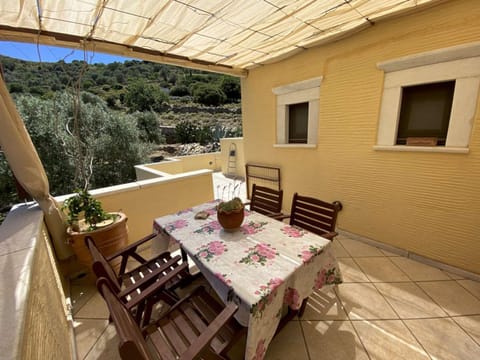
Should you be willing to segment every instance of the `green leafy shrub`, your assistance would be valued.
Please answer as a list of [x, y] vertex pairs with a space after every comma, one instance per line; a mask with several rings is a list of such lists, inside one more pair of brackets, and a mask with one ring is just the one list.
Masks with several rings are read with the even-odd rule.
[[161, 111], [166, 104], [168, 104], [169, 99], [167, 94], [156, 84], [148, 84], [143, 81], [136, 81], [128, 86], [125, 96], [125, 104], [129, 107], [131, 111], [138, 111], [142, 112], [151, 110], [156, 111]]
[[226, 96], [220, 88], [214, 85], [208, 84], [200, 84], [197, 86], [195, 86], [193, 94], [194, 101], [201, 104], [209, 106], [217, 106], [223, 104], [227, 100]]

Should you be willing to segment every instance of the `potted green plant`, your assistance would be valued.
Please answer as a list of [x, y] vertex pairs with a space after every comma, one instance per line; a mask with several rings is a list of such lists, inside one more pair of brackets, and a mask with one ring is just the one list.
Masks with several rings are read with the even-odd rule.
[[244, 219], [244, 205], [240, 198], [236, 197], [231, 200], [220, 202], [217, 206], [217, 217], [219, 222], [224, 229], [228, 231], [232, 231], [240, 227]]
[[104, 256], [108, 256], [113, 253], [126, 246], [128, 241], [128, 229], [126, 224], [127, 218], [125, 214], [121, 212], [108, 212], [104, 211], [101, 202], [96, 199], [86, 190], [77, 190], [76, 194], [64, 201], [62, 208], [66, 213], [68, 226], [67, 231], [67, 238], [73, 249], [80, 263], [90, 268], [92, 263], [91, 257], [84, 240], [87, 235], [93, 238], [97, 247]]

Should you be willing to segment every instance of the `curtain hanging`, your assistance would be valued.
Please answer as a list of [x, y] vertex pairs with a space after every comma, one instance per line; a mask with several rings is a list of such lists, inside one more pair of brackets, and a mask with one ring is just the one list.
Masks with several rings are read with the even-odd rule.
[[45, 171], [35, 148], [20, 116], [1, 76], [0, 77], [0, 144], [11, 169], [21, 186], [36, 200], [43, 211], [46, 224], [51, 236], [56, 254], [58, 259], [63, 260], [73, 255], [71, 248], [66, 242], [66, 225], [63, 214], [54, 198], [49, 194], [49, 184]]

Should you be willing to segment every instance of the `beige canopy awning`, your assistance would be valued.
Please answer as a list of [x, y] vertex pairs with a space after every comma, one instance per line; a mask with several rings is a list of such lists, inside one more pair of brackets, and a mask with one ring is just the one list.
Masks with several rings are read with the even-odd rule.
[[274, 62], [321, 43], [332, 41], [370, 26], [389, 17], [402, 15], [407, 12], [423, 10], [446, 0], [242, 0], [148, 0], [136, 1], [114, 0], [71, 0], [67, 1], [51, 0], [0, 0], [0, 40], [22, 41], [79, 48], [183, 66], [243, 76], [247, 74], [248, 69]]

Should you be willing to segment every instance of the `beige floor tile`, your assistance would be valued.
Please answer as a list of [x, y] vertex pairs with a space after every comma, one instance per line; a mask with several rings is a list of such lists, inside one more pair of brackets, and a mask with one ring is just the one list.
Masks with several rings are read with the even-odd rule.
[[118, 350], [118, 339], [117, 335], [116, 330], [113, 324], [109, 324], [98, 340], [84, 359], [87, 360], [121, 360]]
[[353, 327], [349, 321], [322, 321], [318, 322], [306, 321], [300, 321], [302, 326], [310, 357], [310, 359], [335, 360], [367, 360], [368, 356]]
[[403, 324], [401, 320], [376, 320], [372, 321], [351, 321], [372, 360], [401, 359], [409, 360], [422, 359], [429, 359], [429, 357], [418, 342], [414, 338], [408, 328]]
[[79, 310], [75, 315], [75, 319], [109, 319], [109, 311], [107, 306], [104, 300], [98, 292], [92, 296]]
[[96, 286], [91, 285], [70, 285], [70, 295], [72, 306], [73, 314], [75, 315], [97, 292]]
[[317, 290], [310, 296], [304, 313], [301, 320], [347, 320], [348, 318], [339, 299], [337, 297], [335, 292], [332, 288], [327, 291]]
[[340, 242], [335, 240], [335, 241], [332, 242], [332, 247], [334, 250], [335, 256], [338, 258], [346, 257], [350, 257], [350, 255], [341, 244]]
[[451, 316], [462, 315], [475, 315], [480, 314], [480, 300], [476, 298], [472, 295], [455, 281], [422, 282], [417, 283], [427, 294]]
[[394, 264], [391, 260], [396, 258], [380, 257], [363, 257], [361, 258], [356, 258], [355, 261], [359, 266], [362, 270], [372, 282], [393, 282], [410, 281], [407, 275]]
[[340, 284], [337, 289], [337, 294], [341, 301], [347, 314], [350, 319], [366, 319], [398, 319], [398, 316], [377, 289], [370, 283], [347, 283], [343, 284]]
[[405, 320], [405, 323], [420, 343], [431, 356], [432, 358], [445, 360], [476, 359], [480, 359], [480, 347], [469, 337], [465, 333], [451, 318], [442, 318], [439, 319]]
[[74, 328], [78, 359], [84, 359], [87, 354], [98, 339], [105, 330], [108, 325], [108, 320], [101, 320], [83, 319], [74, 322]]
[[422, 281], [445, 280], [450, 280], [449, 276], [439, 269], [407, 258], [401, 257], [395, 257], [390, 260], [409, 276], [411, 280], [416, 281]]
[[373, 246], [363, 243], [359, 241], [347, 238], [343, 237], [345, 238], [341, 238], [335, 239], [340, 241], [341, 244], [352, 257], [376, 256], [384, 256], [384, 254], [377, 248]]
[[453, 320], [458, 324], [476, 341], [479, 346], [480, 344], [480, 315], [475, 315], [477, 316], [468, 316], [456, 317], [452, 317]]
[[351, 258], [337, 258], [343, 278], [344, 283], [353, 282], [369, 282], [368, 277], [364, 274], [355, 261]]
[[281, 360], [286, 359], [309, 360], [307, 351], [300, 323], [299, 321], [290, 321], [271, 342], [266, 353], [265, 360]]
[[395, 283], [375, 283], [375, 286], [386, 299], [402, 319], [417, 318], [446, 317], [447, 315], [419, 286], [412, 282], [399, 282]]
[[460, 285], [466, 289], [476, 297], [479, 299], [480, 299], [480, 282], [472, 280], [468, 280], [466, 279], [464, 280], [457, 280], [457, 281]]

